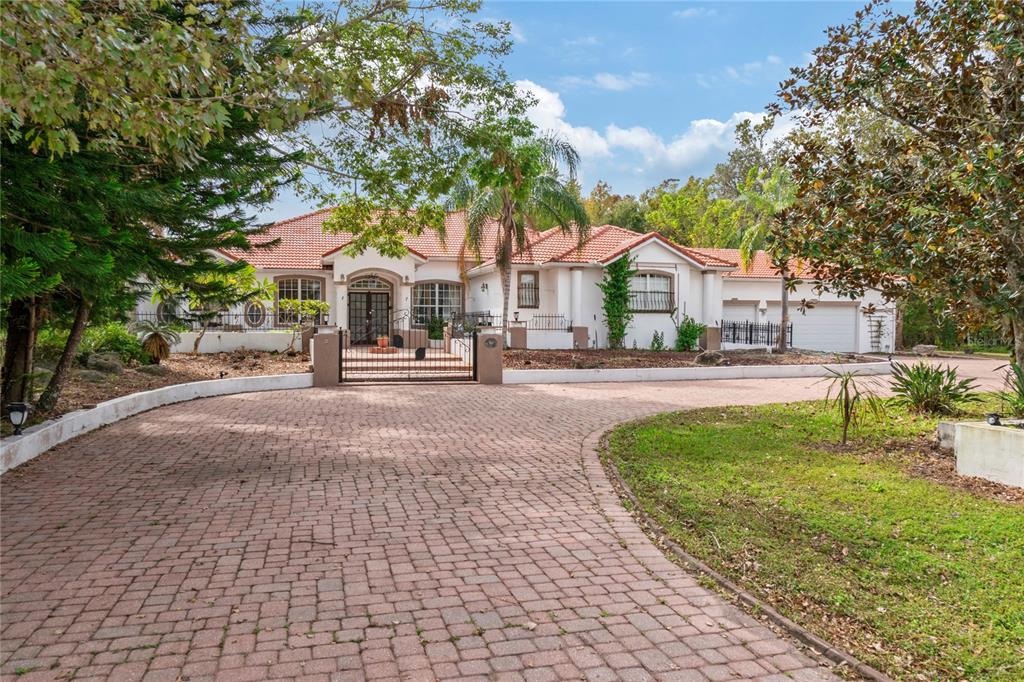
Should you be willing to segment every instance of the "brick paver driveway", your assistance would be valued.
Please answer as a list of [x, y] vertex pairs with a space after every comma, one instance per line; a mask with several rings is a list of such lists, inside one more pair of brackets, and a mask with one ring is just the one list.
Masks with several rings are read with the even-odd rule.
[[647, 413], [703, 405], [813, 398], [824, 389], [812, 379], [613, 385], [488, 387], [457, 385], [363, 387], [250, 394], [200, 400], [151, 411], [71, 442], [2, 477], [3, 569], [2, 671], [7, 678], [163, 680], [358, 679], [673, 680], [766, 677], [781, 673], [803, 680], [829, 677], [809, 659], [670, 564], [637, 530], [618, 504], [584, 439], [610, 424]]

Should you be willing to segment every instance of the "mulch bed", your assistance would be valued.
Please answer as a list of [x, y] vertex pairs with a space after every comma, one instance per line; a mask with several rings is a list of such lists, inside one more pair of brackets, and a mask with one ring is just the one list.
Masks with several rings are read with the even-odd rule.
[[[505, 350], [503, 356], [503, 367], [510, 369], [565, 369], [697, 367], [694, 359], [698, 352], [686, 352], [636, 350]], [[803, 351], [795, 351], [783, 354], [769, 353], [761, 350], [722, 351], [726, 365], [794, 365], [842, 362], [868, 362], [872, 359], [850, 354], [814, 353]]]
[[93, 382], [85, 380], [80, 373], [74, 371], [63, 391], [55, 411], [50, 417], [56, 416], [80, 409], [92, 407], [101, 402], [129, 394], [181, 383], [211, 379], [310, 372], [310, 360], [308, 354], [297, 354], [292, 356], [282, 353], [275, 354], [267, 352], [241, 350], [227, 353], [193, 355], [189, 354], [174, 354], [160, 365], [168, 370], [164, 375], [148, 374], [136, 368], [126, 368], [122, 374], [105, 374], [102, 381]]

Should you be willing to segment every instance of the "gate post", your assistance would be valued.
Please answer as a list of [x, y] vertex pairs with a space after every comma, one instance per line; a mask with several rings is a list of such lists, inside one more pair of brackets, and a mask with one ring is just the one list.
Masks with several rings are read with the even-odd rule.
[[313, 383], [314, 387], [338, 386], [339, 380], [341, 335], [337, 332], [321, 332], [314, 335], [312, 341]]
[[477, 381], [482, 384], [502, 384], [502, 362], [503, 340], [501, 333], [482, 333], [477, 335], [476, 339], [475, 358], [477, 366]]

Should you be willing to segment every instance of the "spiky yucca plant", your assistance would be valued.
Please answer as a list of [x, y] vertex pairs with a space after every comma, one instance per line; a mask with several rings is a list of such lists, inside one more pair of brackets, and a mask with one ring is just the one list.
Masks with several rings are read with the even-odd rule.
[[952, 366], [935, 366], [922, 362], [910, 366], [894, 361], [893, 366], [891, 389], [896, 396], [890, 399], [892, 403], [903, 406], [914, 412], [947, 415], [956, 413], [963, 403], [976, 401], [980, 399], [975, 390], [976, 386], [972, 379], [960, 379]]

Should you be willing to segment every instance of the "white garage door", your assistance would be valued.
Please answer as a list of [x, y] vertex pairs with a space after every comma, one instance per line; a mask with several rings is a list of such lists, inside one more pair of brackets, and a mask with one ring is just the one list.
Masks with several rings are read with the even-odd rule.
[[[806, 310], [806, 314], [801, 313], [798, 305], [790, 305], [790, 318], [793, 324], [793, 338], [791, 342], [794, 348], [823, 351], [852, 352], [857, 349], [857, 320], [858, 308], [855, 304], [818, 304], [815, 308]], [[769, 303], [768, 312], [768, 319], [777, 323], [781, 317], [781, 305]]]
[[733, 322], [754, 322], [758, 321], [756, 306], [756, 302], [735, 302], [725, 301], [723, 304], [723, 320]]

